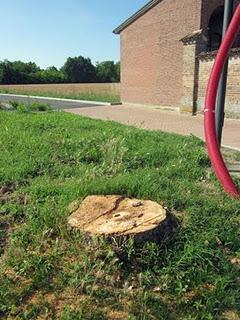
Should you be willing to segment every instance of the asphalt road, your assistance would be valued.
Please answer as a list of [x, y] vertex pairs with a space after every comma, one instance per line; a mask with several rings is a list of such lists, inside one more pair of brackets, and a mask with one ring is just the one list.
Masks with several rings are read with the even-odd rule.
[[4, 95], [0, 94], [0, 102], [4, 102], [15, 101], [26, 103], [38, 102], [45, 103], [49, 105], [54, 109], [71, 109], [78, 108], [95, 107], [103, 104], [91, 103], [85, 103], [77, 101], [69, 101], [58, 99], [37, 98], [27, 97], [18, 97], [10, 95]]

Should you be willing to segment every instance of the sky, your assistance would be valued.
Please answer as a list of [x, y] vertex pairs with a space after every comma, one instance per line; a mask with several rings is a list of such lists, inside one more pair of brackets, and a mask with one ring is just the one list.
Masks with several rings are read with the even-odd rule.
[[74, 57], [80, 55], [91, 58], [93, 63], [108, 60], [118, 61], [120, 58], [120, 45], [119, 36], [112, 33], [115, 28], [149, 1], [147, 0], [6, 0], [1, 0], [1, 7], [0, 26], [1, 38], [0, 61], [7, 59], [11, 61], [20, 60], [26, 62], [31, 61], [35, 62], [42, 68], [49, 66], [61, 67], [69, 56]]

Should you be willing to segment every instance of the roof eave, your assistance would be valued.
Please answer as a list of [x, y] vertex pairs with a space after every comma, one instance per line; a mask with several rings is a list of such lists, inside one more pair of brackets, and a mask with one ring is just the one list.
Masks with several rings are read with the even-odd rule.
[[126, 20], [116, 28], [113, 31], [114, 34], [119, 34], [127, 27], [136, 20], [143, 15], [158, 3], [163, 0], [152, 0], [149, 2], [134, 14]]

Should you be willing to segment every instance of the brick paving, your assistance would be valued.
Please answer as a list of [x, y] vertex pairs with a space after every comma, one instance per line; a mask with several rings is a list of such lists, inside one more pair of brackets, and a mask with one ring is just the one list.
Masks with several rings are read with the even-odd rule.
[[[107, 120], [111, 120], [125, 124], [152, 130], [160, 130], [166, 132], [188, 135], [192, 134], [200, 138], [204, 139], [203, 120], [203, 115], [193, 116], [186, 114], [180, 114], [175, 111], [167, 111], [156, 108], [122, 105], [118, 105], [116, 106], [102, 106], [68, 109], [64, 111], [97, 119]], [[223, 145], [240, 150], [240, 120], [230, 119], [226, 119], [223, 135]]]

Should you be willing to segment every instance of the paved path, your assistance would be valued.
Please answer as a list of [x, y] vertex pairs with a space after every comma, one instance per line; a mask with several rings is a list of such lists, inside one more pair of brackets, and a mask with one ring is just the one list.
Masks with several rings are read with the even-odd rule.
[[103, 104], [103, 103], [88, 102], [84, 102], [77, 100], [55, 98], [43, 97], [37, 97], [21, 95], [4, 94], [0, 94], [0, 102], [16, 101], [26, 103], [39, 102], [48, 104], [55, 109], [65, 109], [69, 108], [73, 109], [74, 108], [91, 107]]
[[[192, 134], [203, 139], [204, 135], [203, 126], [203, 116], [199, 115], [198, 116], [184, 115], [174, 111], [163, 111], [158, 109], [143, 107], [136, 107], [125, 105], [119, 105], [117, 106], [97, 106], [89, 108], [71, 109], [66, 109], [67, 112], [99, 119], [108, 120], [113, 120], [125, 124], [132, 125], [146, 129], [157, 130], [173, 133], [188, 135]], [[226, 119], [223, 135], [223, 145], [240, 150], [240, 120]]]

